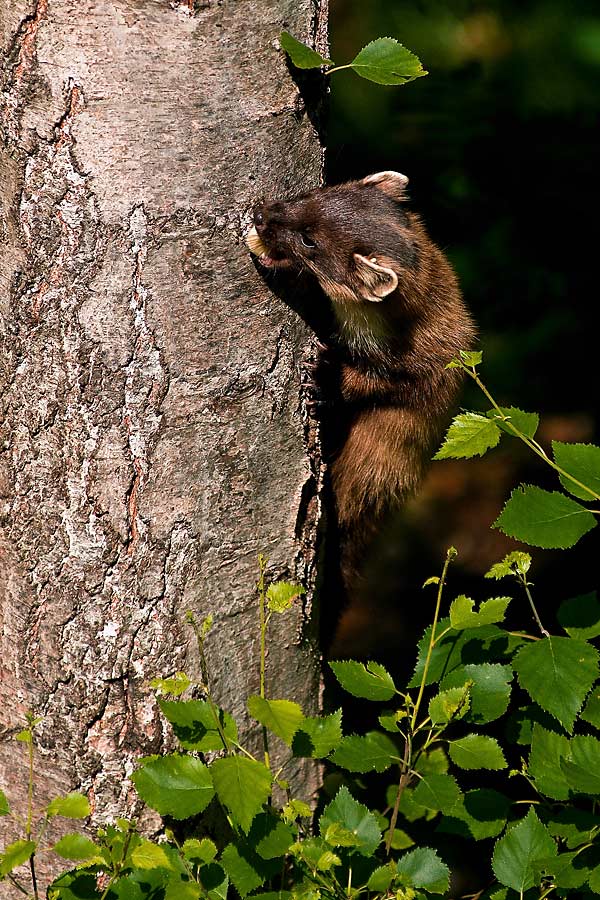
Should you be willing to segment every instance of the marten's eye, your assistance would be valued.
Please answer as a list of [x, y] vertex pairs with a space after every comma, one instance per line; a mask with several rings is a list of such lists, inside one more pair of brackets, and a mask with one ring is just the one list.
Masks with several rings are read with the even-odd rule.
[[300, 239], [303, 246], [310, 249], [314, 249], [316, 246], [316, 242], [310, 237], [305, 233], [300, 233]]

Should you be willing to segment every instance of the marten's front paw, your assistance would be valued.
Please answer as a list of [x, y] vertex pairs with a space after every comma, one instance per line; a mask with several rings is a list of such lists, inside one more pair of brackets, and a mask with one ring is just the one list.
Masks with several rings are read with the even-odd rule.
[[301, 384], [306, 398], [305, 403], [307, 409], [311, 415], [318, 416], [320, 412], [328, 405], [328, 400], [318, 377], [321, 370], [319, 364], [308, 364], [302, 376]]

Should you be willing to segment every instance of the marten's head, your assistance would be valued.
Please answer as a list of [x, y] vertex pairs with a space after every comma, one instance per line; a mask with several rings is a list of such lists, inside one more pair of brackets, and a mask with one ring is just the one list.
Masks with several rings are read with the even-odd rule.
[[408, 216], [402, 204], [405, 199], [406, 176], [392, 171], [384, 171], [353, 182], [316, 190], [287, 201], [260, 202], [254, 209], [254, 224], [247, 237], [248, 246], [263, 266], [270, 268], [292, 267], [299, 270], [308, 269], [315, 275], [327, 295], [337, 304], [379, 302], [396, 290], [402, 270], [414, 268], [417, 262], [417, 251]]

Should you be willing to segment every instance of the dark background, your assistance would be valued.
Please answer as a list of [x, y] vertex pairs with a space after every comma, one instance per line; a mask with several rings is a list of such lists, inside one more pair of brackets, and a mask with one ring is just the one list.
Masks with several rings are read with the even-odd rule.
[[[331, 56], [339, 64], [349, 62], [365, 43], [383, 35], [397, 38], [419, 56], [429, 75], [403, 87], [379, 87], [347, 71], [332, 75], [326, 176], [330, 184], [385, 169], [396, 169], [410, 176], [411, 205], [423, 216], [433, 239], [445, 250], [458, 271], [465, 297], [478, 323], [484, 358], [482, 377], [500, 403], [542, 413], [539, 439], [548, 448], [551, 439], [598, 442], [598, 328], [596, 324], [599, 192], [598, 118], [600, 110], [600, 8], [590, 0], [411, 2], [388, 0], [331, 0]], [[516, 591], [506, 585], [493, 586], [480, 575], [517, 544], [490, 528], [512, 488], [522, 481], [557, 490], [559, 481], [516, 442], [505, 436], [502, 447], [475, 461], [434, 463], [418, 498], [408, 505], [376, 567], [373, 594], [368, 607], [347, 610], [333, 652], [392, 660], [414, 648], [414, 636], [430, 620], [434, 596], [420, 591], [424, 579], [440, 570], [447, 546], [456, 545], [460, 555], [453, 569], [448, 599], [463, 591], [477, 598]], [[534, 592], [553, 627], [551, 610], [564, 598], [595, 589], [598, 583], [598, 534], [594, 530], [569, 552], [532, 549]], [[475, 388], [466, 388], [462, 402], [470, 410], [489, 406]], [[518, 628], [533, 627], [524, 601], [511, 612]]]

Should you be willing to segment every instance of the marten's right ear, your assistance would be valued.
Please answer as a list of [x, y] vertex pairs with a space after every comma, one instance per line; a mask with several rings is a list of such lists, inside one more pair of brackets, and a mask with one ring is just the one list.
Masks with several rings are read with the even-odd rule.
[[356, 266], [356, 271], [361, 283], [359, 289], [360, 296], [364, 299], [374, 302], [380, 302], [398, 287], [398, 277], [393, 269], [379, 265], [374, 258], [368, 258], [354, 252], [353, 256]]
[[375, 185], [382, 191], [398, 201], [402, 201], [406, 199], [406, 186], [408, 183], [408, 177], [396, 171], [387, 170], [364, 177], [361, 184], [368, 185]]

